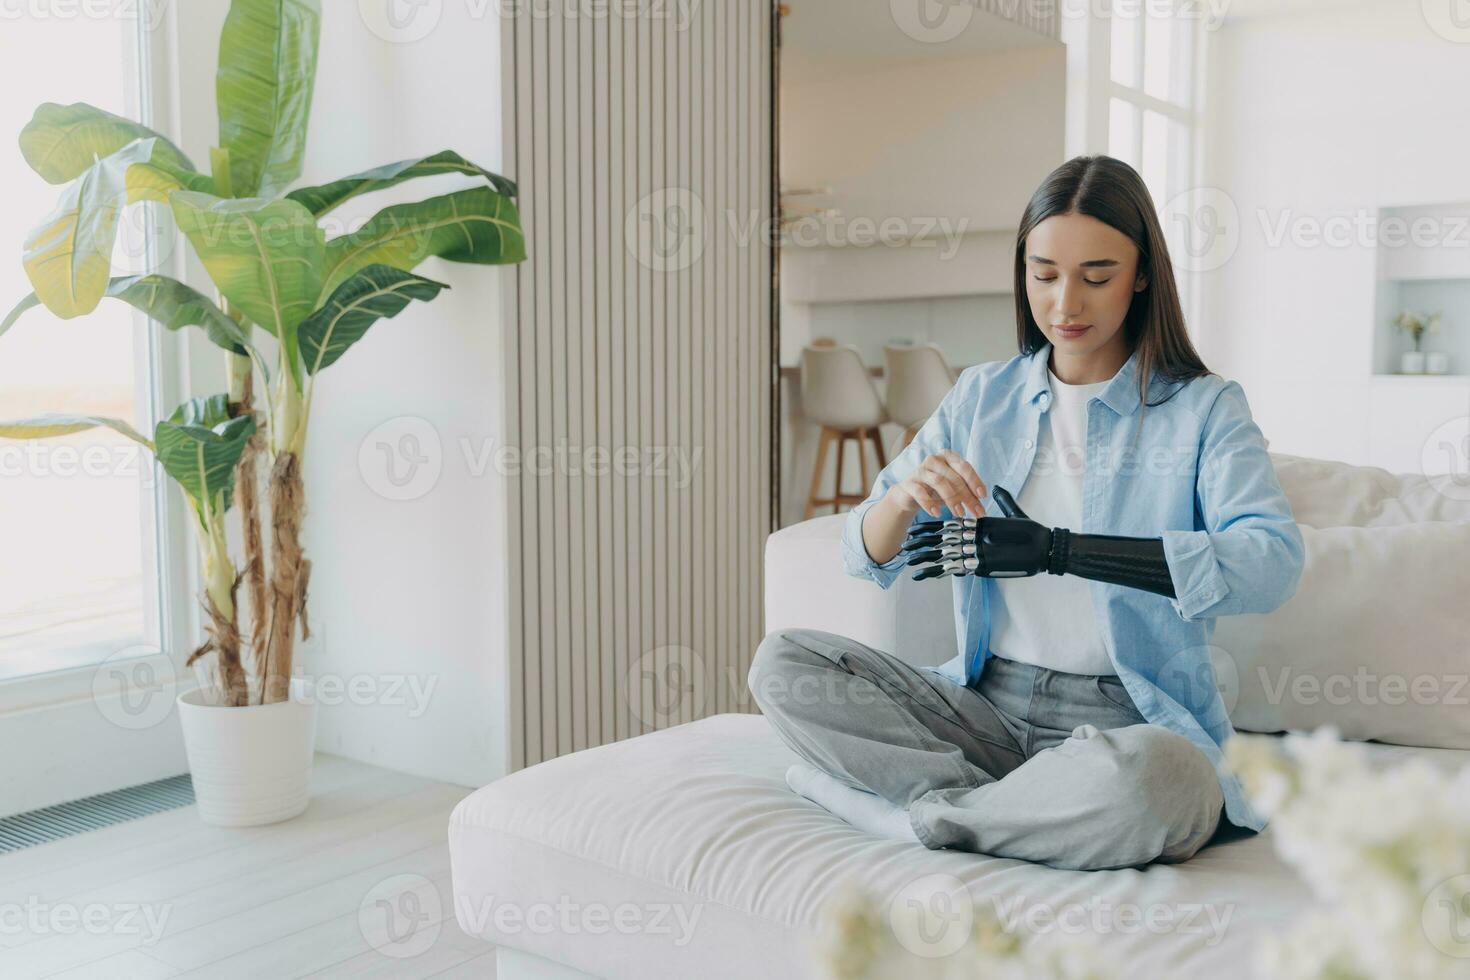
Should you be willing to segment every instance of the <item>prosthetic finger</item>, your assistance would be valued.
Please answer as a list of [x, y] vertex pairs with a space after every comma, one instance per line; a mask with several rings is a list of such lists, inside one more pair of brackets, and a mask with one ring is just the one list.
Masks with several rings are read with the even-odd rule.
[[1017, 504], [1011, 495], [1002, 487], [996, 486], [992, 492], [992, 497], [1004, 515], [1009, 518], [1016, 518], [1029, 519]]

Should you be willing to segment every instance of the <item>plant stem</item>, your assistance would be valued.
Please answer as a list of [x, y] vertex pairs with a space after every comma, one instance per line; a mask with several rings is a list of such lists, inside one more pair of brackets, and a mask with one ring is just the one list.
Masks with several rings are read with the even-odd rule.
[[277, 454], [271, 470], [269, 496], [272, 527], [270, 635], [266, 668], [263, 677], [262, 704], [287, 700], [292, 667], [296, 620], [304, 607], [305, 561], [300, 544], [300, 532], [305, 500], [298, 455], [286, 450]]
[[[249, 646], [257, 675], [264, 676], [262, 660], [267, 648], [268, 632], [268, 609], [266, 569], [260, 512], [258, 462], [266, 447], [266, 437], [259, 426], [247, 443], [236, 469], [236, 502], [239, 508], [245, 561], [244, 576], [247, 588], [251, 634]], [[254, 370], [250, 356], [226, 353], [230, 381], [231, 414], [235, 417], [254, 414]], [[221, 294], [220, 299], [224, 311], [239, 323], [248, 338], [253, 327]]]
[[[264, 434], [258, 428], [248, 441], [237, 466], [236, 481], [236, 501], [239, 507], [245, 560], [244, 577], [247, 584], [251, 632], [250, 647], [253, 659], [258, 660], [266, 649], [268, 633], [268, 608], [266, 570], [259, 499], [258, 462], [264, 452], [266, 443]], [[252, 413], [252, 388], [253, 374], [247, 369], [244, 394], [238, 414]], [[255, 670], [260, 674], [261, 666], [257, 661]]]
[[210, 650], [217, 651], [224, 704], [230, 706], [245, 706], [248, 702], [248, 686], [242, 663], [235, 597], [239, 579], [229, 557], [222, 515], [201, 514], [196, 511], [205, 587], [204, 606], [209, 622], [205, 628], [210, 638], [190, 655], [186, 663], [191, 664]]

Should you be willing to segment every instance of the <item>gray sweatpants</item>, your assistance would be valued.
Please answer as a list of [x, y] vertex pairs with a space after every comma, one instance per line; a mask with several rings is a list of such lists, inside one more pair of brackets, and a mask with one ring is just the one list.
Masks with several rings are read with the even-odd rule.
[[954, 848], [1084, 871], [1188, 860], [1224, 826], [1222, 790], [1210, 760], [1184, 736], [1145, 720], [1116, 676], [1067, 673], [994, 657], [987, 661], [976, 687], [966, 687], [844, 636], [816, 630], [787, 628], [764, 637], [748, 675], [748, 686], [775, 731], [797, 755], [843, 782], [908, 808], [915, 835], [929, 848]]

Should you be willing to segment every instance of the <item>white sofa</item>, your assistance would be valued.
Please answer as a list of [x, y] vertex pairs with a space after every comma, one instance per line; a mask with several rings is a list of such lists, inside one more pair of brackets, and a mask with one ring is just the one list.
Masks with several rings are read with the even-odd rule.
[[[456, 909], [462, 929], [496, 943], [499, 980], [538, 978], [780, 978], [814, 976], [812, 941], [822, 905], [851, 877], [885, 900], [924, 875], [946, 872], [963, 882], [975, 901], [1022, 922], [1102, 921], [1114, 927], [1086, 935], [1132, 977], [1238, 977], [1250, 975], [1255, 945], [1264, 932], [1284, 928], [1310, 898], [1307, 889], [1273, 851], [1271, 831], [1223, 839], [1184, 864], [1112, 871], [1078, 872], [870, 837], [788, 790], [782, 774], [795, 758], [759, 714], [724, 714], [542, 763], [499, 780], [468, 797], [453, 813], [449, 830]], [[1272, 454], [1307, 544], [1307, 566], [1296, 596], [1273, 614], [1219, 619], [1213, 641], [1217, 673], [1238, 728], [1279, 732], [1335, 723], [1346, 737], [1370, 739], [1373, 759], [1386, 766], [1417, 755], [1450, 769], [1470, 762], [1470, 712], [1451, 690], [1470, 668], [1470, 486], [1460, 480], [1393, 475], [1382, 470]], [[940, 663], [953, 654], [949, 588], [902, 578], [888, 591], [843, 574], [838, 545], [843, 515], [805, 521], [769, 536], [766, 553], [766, 626], [829, 628], [922, 663]], [[1435, 698], [1390, 696], [1394, 675], [1434, 681]], [[1345, 702], [1332, 679], [1353, 677]]]

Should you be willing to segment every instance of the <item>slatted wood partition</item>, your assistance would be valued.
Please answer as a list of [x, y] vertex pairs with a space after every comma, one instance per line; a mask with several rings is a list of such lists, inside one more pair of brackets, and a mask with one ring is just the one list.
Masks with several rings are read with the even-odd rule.
[[771, 293], [771, 10], [757, 1], [691, 4], [582, 4], [512, 4], [502, 24], [506, 90], [505, 171], [521, 185], [520, 210], [531, 253], [507, 281], [507, 430], [521, 450], [522, 468], [509, 482], [510, 724], [514, 768], [724, 711], [753, 711], [744, 678], [762, 630], [762, 547], [773, 521], [771, 456], [773, 392]]

